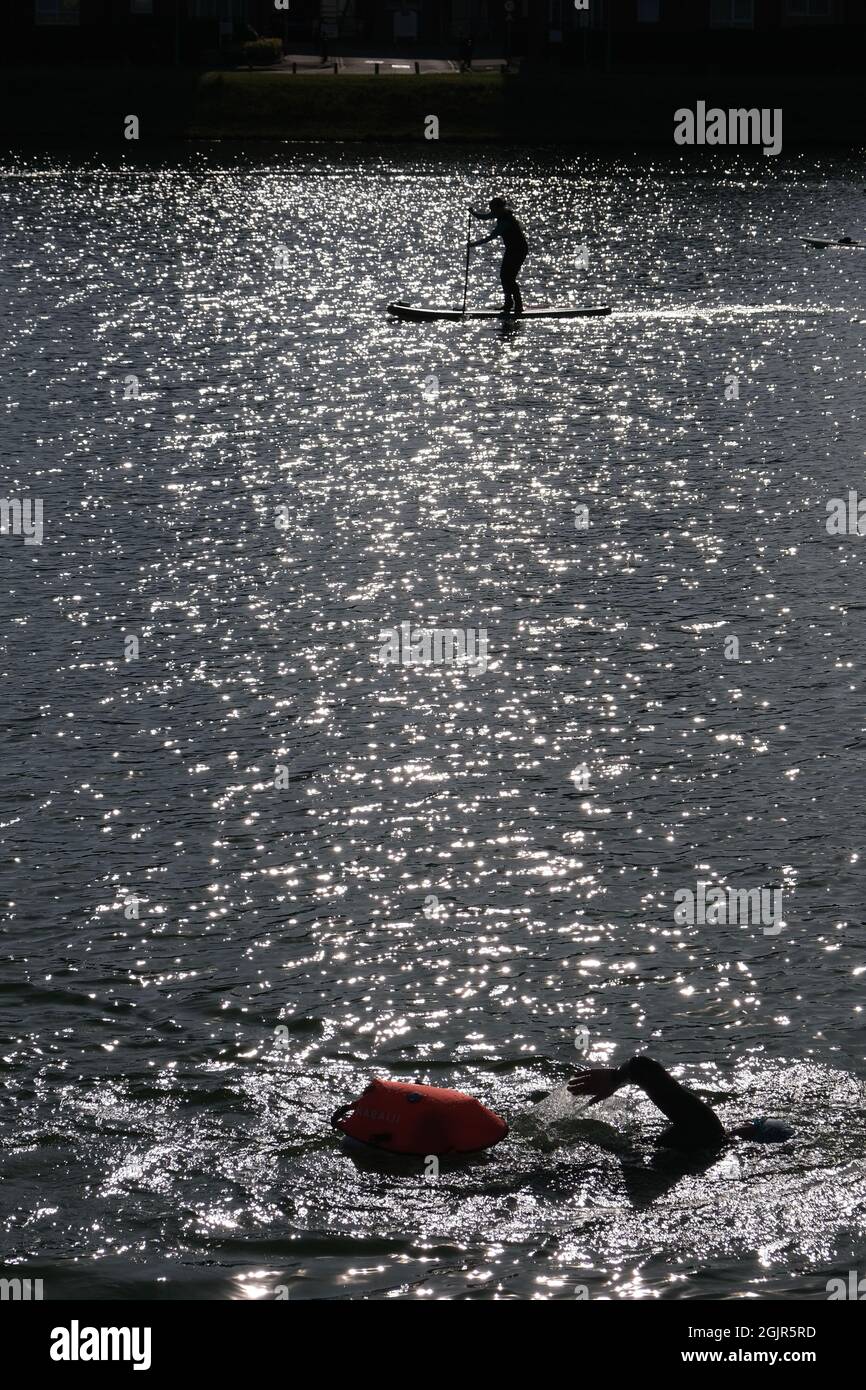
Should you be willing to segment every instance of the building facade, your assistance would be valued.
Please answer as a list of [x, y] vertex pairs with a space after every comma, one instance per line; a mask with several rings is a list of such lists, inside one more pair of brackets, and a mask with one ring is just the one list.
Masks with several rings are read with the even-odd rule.
[[252, 32], [282, 37], [287, 51], [311, 51], [324, 44], [330, 52], [371, 52], [466, 56], [470, 40], [475, 55], [528, 56], [530, 60], [578, 67], [731, 66], [772, 70], [862, 66], [866, 0], [586, 0], [586, 9], [576, 9], [575, 0], [292, 0], [282, 9], [282, 0], [5, 0], [7, 26], [15, 48], [29, 61], [211, 62], [225, 46]]

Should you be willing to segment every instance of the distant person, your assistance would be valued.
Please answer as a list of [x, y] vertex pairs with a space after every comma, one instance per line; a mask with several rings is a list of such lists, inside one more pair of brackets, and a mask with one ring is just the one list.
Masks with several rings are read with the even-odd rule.
[[490, 235], [469, 244], [478, 247], [500, 236], [504, 243], [504, 252], [500, 269], [500, 276], [505, 296], [503, 313], [521, 315], [524, 311], [521, 290], [516, 280], [529, 249], [523, 229], [505, 198], [496, 196], [489, 201], [487, 212], [469, 208], [472, 215], [481, 220], [494, 220], [495, 225]]
[[656, 1061], [644, 1055], [633, 1057], [618, 1068], [589, 1068], [581, 1070], [568, 1084], [568, 1092], [575, 1096], [591, 1096], [590, 1104], [597, 1104], [628, 1084], [636, 1084], [672, 1123], [656, 1140], [657, 1145], [687, 1150], [719, 1148], [730, 1139], [741, 1138], [762, 1142], [782, 1142], [792, 1136], [792, 1131], [779, 1120], [761, 1117], [727, 1132], [709, 1104], [678, 1082]]

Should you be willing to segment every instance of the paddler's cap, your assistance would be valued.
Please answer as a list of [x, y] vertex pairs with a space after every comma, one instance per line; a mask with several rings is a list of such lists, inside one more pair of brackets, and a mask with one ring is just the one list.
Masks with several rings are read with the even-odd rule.
[[500, 196], [497, 196], [490, 199], [489, 204], [489, 208], [493, 211], [505, 211], [508, 207], [508, 203], [506, 199]]

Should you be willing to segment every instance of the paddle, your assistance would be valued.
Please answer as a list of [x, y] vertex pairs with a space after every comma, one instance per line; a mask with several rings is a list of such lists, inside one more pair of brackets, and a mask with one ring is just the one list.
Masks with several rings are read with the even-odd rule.
[[471, 240], [471, 219], [472, 215], [470, 206], [468, 213], [466, 254], [465, 269], [464, 288], [462, 308], [462, 315], [465, 316], [467, 299]]

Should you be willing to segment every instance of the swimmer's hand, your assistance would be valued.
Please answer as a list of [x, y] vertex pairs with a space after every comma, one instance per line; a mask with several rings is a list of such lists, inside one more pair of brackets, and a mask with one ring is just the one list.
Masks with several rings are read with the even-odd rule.
[[593, 1105], [613, 1095], [627, 1081], [619, 1068], [592, 1068], [582, 1070], [567, 1082], [568, 1092], [574, 1096], [591, 1097], [589, 1104]]

